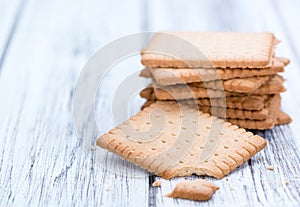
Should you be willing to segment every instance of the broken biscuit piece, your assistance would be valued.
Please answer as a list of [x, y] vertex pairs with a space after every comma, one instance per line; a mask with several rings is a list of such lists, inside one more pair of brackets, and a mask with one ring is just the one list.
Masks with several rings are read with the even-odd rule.
[[200, 111], [195, 107], [178, 103], [174, 101], [165, 102], [161, 101], [157, 102], [146, 108], [131, 118], [102, 136], [97, 141], [97, 145], [120, 156], [136, 165], [148, 170], [163, 178], [168, 179], [175, 177], [192, 175], [193, 174], [214, 176], [212, 177], [221, 178], [228, 174], [253, 156], [266, 146], [266, 140], [237, 126]]
[[176, 198], [180, 198], [192, 200], [204, 201], [209, 200], [212, 196], [219, 188], [219, 187], [209, 182], [202, 179], [196, 179], [198, 180], [188, 181], [183, 181], [177, 184], [173, 192], [166, 195], [168, 197]]

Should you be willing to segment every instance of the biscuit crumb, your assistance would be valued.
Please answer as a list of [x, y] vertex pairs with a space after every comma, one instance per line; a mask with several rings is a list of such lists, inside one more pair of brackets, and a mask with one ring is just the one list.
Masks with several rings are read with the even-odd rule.
[[287, 186], [289, 184], [289, 180], [286, 180], [285, 183]]
[[269, 144], [273, 144], [273, 142], [271, 141], [269, 141]]
[[161, 181], [154, 181], [152, 184], [153, 187], [157, 187], [161, 186]]
[[230, 179], [227, 178], [224, 180], [228, 181]]
[[274, 170], [274, 166], [269, 166], [265, 167], [269, 170], [273, 170], [272, 171]]
[[91, 146], [91, 150], [94, 151], [96, 150], [96, 146]]

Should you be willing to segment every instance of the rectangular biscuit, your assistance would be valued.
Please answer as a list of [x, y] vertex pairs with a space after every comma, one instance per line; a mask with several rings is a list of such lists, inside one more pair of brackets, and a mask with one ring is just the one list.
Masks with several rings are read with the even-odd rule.
[[188, 102], [195, 102], [195, 100], [197, 104], [201, 106], [211, 106], [216, 107], [237, 109], [250, 110], [260, 110], [264, 108], [266, 102], [274, 95], [260, 95], [262, 96], [256, 95], [248, 95], [250, 96], [232, 97], [226, 97], [226, 101], [222, 98], [209, 99], [209, 98], [200, 99], [192, 100], [186, 99], [181, 101]]
[[[227, 109], [226, 116], [226, 120], [231, 123], [239, 126], [240, 127], [248, 129], [254, 129], [261, 130], [270, 129], [274, 127], [274, 124], [278, 125], [287, 124], [291, 122], [292, 121], [290, 117], [285, 113], [280, 110], [277, 111], [276, 123], [274, 120], [274, 112], [270, 115], [269, 109], [267, 113], [264, 112], [266, 111], [256, 113], [255, 111], [241, 110], [234, 110], [237, 112], [235, 113], [229, 109]], [[156, 101], [151, 100], [153, 101], [148, 101], [141, 107], [143, 108], [147, 107], [156, 102]], [[206, 113], [210, 113], [210, 109], [201, 107], [199, 109], [204, 112]], [[213, 112], [216, 114], [224, 114], [224, 112]], [[220, 116], [219, 116], [219, 118], [225, 118]], [[273, 99], [269, 101], [273, 101], [275, 99]], [[278, 106], [278, 101], [276, 106], [274, 107]], [[261, 113], [263, 114], [261, 118]]]
[[181, 176], [188, 176], [193, 174], [202, 175], [207, 175], [219, 178], [223, 177], [249, 159], [266, 146], [266, 140], [243, 129], [217, 118], [201, 112], [195, 108], [188, 105], [183, 105], [173, 101], [165, 102], [159, 101], [139, 112], [131, 118], [97, 139], [97, 145], [120, 156], [124, 159], [151, 172], [166, 179]]
[[277, 113], [279, 109], [281, 102], [280, 104], [281, 99], [280, 96], [274, 96], [276, 97], [275, 100], [270, 102], [269, 109], [269, 117], [264, 120], [259, 120], [239, 119], [225, 119], [231, 123], [244, 128], [249, 129], [262, 130], [271, 129], [276, 125], [278, 121], [277, 118], [278, 114]]
[[183, 83], [202, 82], [206, 81], [219, 80], [224, 80], [236, 78], [244, 78], [261, 76], [274, 75], [280, 72], [284, 72], [284, 68], [286, 61], [284, 62], [283, 58], [274, 58], [273, 64], [272, 68], [264, 69], [214, 69], [186, 69], [164, 68], [147, 68], [142, 70], [140, 76], [147, 78], [153, 78], [158, 84], [163, 85], [171, 85]]
[[141, 52], [142, 58], [142, 64], [148, 67], [175, 68], [197, 68], [201, 67], [206, 68], [269, 68], [272, 64], [273, 49], [278, 42], [272, 33], [263, 32], [255, 33], [220, 32], [167, 32], [163, 33], [161, 32], [155, 34], [146, 48]]
[[[220, 118], [233, 119], [240, 119], [259, 120], [263, 120], [267, 119], [270, 115], [270, 107], [271, 103], [275, 103], [279, 105], [280, 101], [280, 95], [274, 95], [272, 96], [271, 96], [266, 100], [264, 108], [260, 110], [249, 110], [232, 108], [220, 107], [202, 106], [198, 104], [197, 103], [197, 100], [181, 101], [179, 103], [191, 105], [196, 104], [197, 104], [199, 109], [201, 111], [205, 113], [208, 113], [215, 116]], [[142, 109], [149, 106], [157, 101], [153, 100], [150, 100], [145, 102], [141, 108]]]
[[[187, 99], [181, 101], [191, 102], [195, 102], [195, 100], [197, 104], [201, 106], [210, 106], [232, 108], [250, 110], [261, 110], [264, 106], [266, 101], [271, 95], [247, 95], [249, 96], [232, 97], [230, 96], [226, 97], [226, 102], [224, 102], [224, 98], [215, 98], [209, 99], [210, 98], [191, 99]], [[154, 93], [154, 89], [151, 87], [150, 87], [143, 89], [140, 93], [140, 97], [147, 99], [147, 102], [149, 102], [148, 107], [150, 103], [151, 105], [150, 100], [153, 103], [158, 100], [155, 95]]]
[[288, 124], [292, 122], [292, 120], [290, 116], [275, 106], [275, 115], [273, 111], [273, 116], [268, 117], [266, 120], [259, 120], [261, 121], [254, 120], [230, 119], [226, 119], [231, 123], [247, 129], [256, 130], [262, 130], [271, 129], [276, 125], [281, 125]]
[[220, 118], [227, 118], [236, 119], [236, 118], [240, 119], [259, 120], [263, 120], [267, 119], [269, 115], [269, 111], [268, 107], [264, 108], [261, 110], [256, 111], [248, 110], [237, 109], [227, 108], [211, 107], [203, 106], [199, 106], [199, 110], [203, 111], [202, 112], [211, 114]]
[[213, 89], [218, 90], [224, 90], [230, 92], [246, 93], [250, 93], [256, 90], [261, 86], [275, 76], [260, 76], [258, 77], [239, 78], [224, 80], [225, 81], [220, 80], [210, 81], [207, 82], [189, 83], [190, 86]]
[[257, 77], [239, 78], [230, 79], [226, 80], [216, 80], [205, 82], [196, 82], [188, 83], [189, 86], [219, 90], [223, 90], [231, 92], [246, 93], [250, 93], [254, 91], [271, 79], [271, 78], [275, 76], [261, 76]]
[[[268, 108], [264, 108], [261, 110], [257, 110], [259, 111], [237, 109], [229, 108], [212, 107], [206, 106], [200, 106], [198, 105], [200, 111], [204, 112], [205, 113], [213, 114], [215, 116], [219, 118], [223, 118], [240, 119], [260, 120], [266, 120], [264, 119], [268, 118], [269, 112]], [[143, 109], [147, 107], [156, 102], [157, 101], [151, 100], [150, 101], [146, 101], [142, 106], [141, 109]]]
[[[283, 84], [285, 81], [283, 77], [279, 75], [277, 75], [272, 78], [263, 85], [256, 90], [252, 92], [251, 92], [248, 94], [259, 95], [265, 94], [269, 95], [274, 94], [278, 94], [286, 91], [286, 89]], [[249, 93], [242, 93], [230, 92], [229, 94], [232, 96], [243, 96]]]
[[195, 98], [193, 99], [206, 98], [218, 98], [228, 96], [235, 96], [260, 95], [268, 95], [281, 93], [287, 91], [283, 85], [284, 79], [280, 76], [275, 76], [266, 83], [254, 91], [250, 93], [241, 93], [224, 91], [222, 90], [208, 89], [200, 87], [185, 85], [177, 85], [165, 86], [161, 86], [157, 84], [154, 84], [154, 89], [155, 97], [159, 100], [171, 100], [190, 99]]
[[240, 127], [244, 127], [245, 129], [256, 130], [262, 130], [271, 129], [275, 126], [274, 119], [270, 117], [264, 120], [258, 120], [240, 119], [227, 119], [225, 120], [231, 123]]

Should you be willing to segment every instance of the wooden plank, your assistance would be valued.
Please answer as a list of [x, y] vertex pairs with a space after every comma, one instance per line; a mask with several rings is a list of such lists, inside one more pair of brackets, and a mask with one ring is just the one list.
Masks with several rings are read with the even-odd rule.
[[[225, 179], [217, 180], [210, 178], [205, 178], [220, 186], [220, 189], [209, 202], [200, 204], [204, 206], [265, 206], [299, 205], [299, 179], [297, 175], [299, 172], [299, 149], [296, 147], [299, 139], [293, 133], [295, 129], [292, 125], [290, 129], [289, 126], [281, 126], [265, 132], [258, 132], [268, 140], [269, 144], [267, 148], [256, 156], [226, 177]], [[274, 10], [270, 5], [266, 5], [258, 7], [257, 5], [261, 5], [261, 1], [247, 1], [240, 2], [234, 1], [230, 1], [225, 4], [220, 1], [193, 1], [188, 3], [177, 1], [173, 2], [165, 1], [162, 3], [158, 1], [153, 1], [148, 12], [152, 18], [149, 24], [151, 30], [194, 30], [206, 31], [210, 30], [225, 31], [272, 31], [283, 40], [288, 38], [284, 35], [279, 22], [273, 20], [278, 17], [273, 16]], [[150, 203], [155, 203], [159, 206], [196, 206], [200, 203], [176, 199], [165, 198], [163, 195], [172, 191], [176, 183], [183, 178], [177, 178], [170, 181], [162, 180], [163, 183], [161, 188], [150, 188]], [[295, 125], [299, 126], [299, 118], [294, 112], [300, 109], [297, 105], [292, 106], [293, 98], [287, 99], [289, 92], [283, 98], [283, 109], [293, 116]], [[284, 41], [282, 44], [284, 49], [280, 48], [277, 54], [294, 59], [295, 57], [287, 46], [289, 45]], [[287, 85], [289, 91], [297, 91], [297, 83], [291, 85]], [[275, 171], [269, 171], [265, 168], [269, 165], [275, 166]], [[294, 77], [293, 80], [300, 79], [298, 73], [293, 73]], [[161, 180], [160, 178], [154, 176], [153, 180]], [[198, 176], [195, 176], [187, 179], [193, 179]]]
[[[276, 54], [289, 58], [293, 61], [286, 69], [284, 76], [287, 80], [287, 92], [282, 94], [282, 109], [292, 116], [293, 120], [292, 124], [289, 126], [284, 126], [276, 127], [275, 129], [266, 131], [262, 134], [269, 142], [268, 147], [264, 151], [265, 155], [262, 159], [274, 166], [278, 177], [272, 179], [267, 175], [265, 181], [272, 182], [267, 185], [263, 182], [264, 189], [267, 186], [273, 190], [269, 190], [263, 189], [264, 192], [268, 191], [270, 193], [266, 193], [266, 201], [276, 199], [278, 206], [286, 204], [289, 205], [299, 205], [299, 193], [297, 189], [299, 185], [299, 178], [297, 177], [298, 171], [295, 175], [295, 169], [293, 168], [299, 169], [298, 165], [299, 161], [299, 126], [299, 118], [294, 112], [300, 110], [300, 105], [295, 103], [299, 99], [292, 95], [298, 87], [298, 80], [300, 76], [299, 70], [296, 69], [299, 65], [296, 60], [296, 56], [291, 46], [291, 41], [284, 28], [278, 14], [273, 5], [274, 2], [269, 1], [265, 1], [260, 9], [251, 6], [259, 3], [262, 1], [258, 1], [245, 4], [243, 4], [245, 10], [250, 10], [249, 13], [260, 10], [257, 16], [258, 31], [273, 31], [277, 37], [283, 41], [276, 49]], [[264, 181], [260, 176], [253, 176], [255, 185], [257, 186]], [[289, 186], [286, 188], [277, 188], [277, 186], [285, 186], [284, 181], [293, 180], [293, 186]], [[241, 15], [244, 13], [243, 10], [239, 10]], [[294, 7], [296, 5], [290, 2]]]
[[[300, 6], [300, 2], [295, 0], [292, 0], [288, 2], [290, 3], [285, 3], [281, 1], [276, 0], [271, 2], [269, 0], [270, 6], [274, 7], [273, 8], [273, 10], [276, 14], [277, 18], [276, 21], [280, 24], [282, 29], [284, 33], [287, 38], [288, 44], [293, 54], [296, 55], [300, 53], [300, 41], [298, 37], [300, 33], [300, 28], [296, 26], [298, 23], [297, 21], [300, 15], [299, 14], [298, 9]], [[298, 65], [300, 65], [300, 61], [298, 58], [294, 60]]]
[[[280, 11], [284, 9], [277, 10], [275, 6], [273, 1], [263, 1], [263, 7], [262, 11], [260, 15], [261, 23], [267, 31], [271, 31], [275, 33], [277, 38], [283, 41], [276, 47], [276, 53], [280, 56], [288, 57], [292, 62], [286, 67], [286, 71], [283, 75], [286, 80], [285, 86], [287, 87], [287, 92], [282, 94], [282, 106], [283, 110], [287, 112], [293, 118], [293, 122], [290, 125], [295, 136], [299, 137], [300, 130], [299, 126], [300, 122], [300, 117], [294, 112], [300, 110], [300, 99], [298, 95], [298, 82], [300, 75], [300, 69], [299, 71], [300, 64], [298, 60], [298, 55], [294, 49], [294, 44], [298, 44], [290, 37], [288, 29], [292, 26], [285, 26], [283, 19], [283, 15], [280, 15]], [[298, 146], [300, 146], [300, 142], [298, 138], [296, 138], [295, 141]], [[293, 4], [291, 1], [291, 6], [297, 7], [297, 4]], [[255, 2], [259, 4], [259, 1]], [[292, 21], [292, 19], [289, 20]]]
[[[299, 138], [300, 128], [299, 126], [300, 122], [300, 117], [294, 112], [300, 110], [300, 99], [298, 90], [299, 86], [300, 68], [299, 53], [300, 55], [300, 42], [299, 38], [300, 32], [299, 27], [294, 26], [298, 24], [297, 20], [299, 19], [300, 15], [298, 11], [299, 6], [299, 1], [289, 1], [289, 3], [285, 3], [280, 1], [267, 1], [268, 5], [273, 9], [269, 12], [267, 17], [271, 20], [273, 18], [272, 24], [269, 26], [272, 27], [275, 25], [280, 25], [280, 27], [275, 27], [279, 30], [278, 32], [283, 42], [278, 48], [281, 53], [287, 56], [292, 60], [286, 71], [284, 75], [286, 79], [286, 85], [288, 89], [287, 93], [284, 94], [283, 104], [283, 108], [291, 115], [294, 121], [290, 124], [295, 135]], [[300, 148], [300, 140], [296, 138], [296, 142]]]
[[[73, 1], [69, 0], [39, 1], [28, 1], [24, 15], [17, 29], [2, 71], [0, 85], [0, 98], [2, 102], [0, 110], [0, 137], [1, 141], [0, 152], [0, 206], [39, 206], [43, 205], [54, 206], [88, 206], [92, 205], [99, 206], [142, 206], [148, 204], [148, 177], [134, 178], [135, 173], [140, 175], [139, 168], [134, 167], [123, 161], [108, 163], [112, 166], [99, 166], [94, 159], [95, 154], [93, 150], [88, 157], [76, 137], [72, 117], [72, 100], [74, 85], [81, 69], [95, 50], [112, 40], [127, 34], [139, 32], [142, 26], [139, 18], [141, 14], [139, 1], [115, 2], [109, 3], [102, 1]], [[104, 120], [110, 116], [109, 110], [110, 104], [103, 104], [103, 131], [113, 127], [113, 122]], [[106, 169], [125, 168], [124, 175], [119, 175]], [[113, 82], [112, 76], [108, 82]]]
[[0, 12], [1, 16], [0, 21], [0, 70], [1, 72], [1, 67], [3, 64], [10, 45], [14, 35], [16, 29], [22, 15], [25, 5], [26, 1], [14, 0], [10, 1], [0, 1]]

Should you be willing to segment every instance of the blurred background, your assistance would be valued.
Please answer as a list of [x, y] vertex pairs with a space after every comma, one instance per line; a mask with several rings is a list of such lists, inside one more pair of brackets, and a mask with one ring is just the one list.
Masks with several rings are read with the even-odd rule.
[[[240, 1], [230, 0], [225, 2], [221, 0], [193, 0], [186, 2], [178, 0], [167, 0], [163, 1], [155, 0], [148, 1], [144, 0], [111, 1], [97, 0], [0, 0], [0, 69], [1, 73], [0, 80], [0, 97], [6, 100], [8, 108], [14, 106], [9, 101], [11, 96], [11, 102], [20, 102], [14, 98], [24, 96], [24, 93], [37, 93], [36, 99], [40, 99], [47, 89], [47, 93], [65, 96], [65, 103], [70, 102], [70, 98], [77, 79], [81, 70], [89, 58], [99, 49], [110, 42], [127, 35], [147, 31], [151, 32], [172, 30], [177, 31], [268, 31], [273, 32], [282, 43], [278, 45], [277, 50], [278, 56], [285, 56], [292, 60], [284, 76], [288, 79], [287, 85], [297, 84], [295, 77], [300, 78], [299, 64], [300, 42], [299, 38], [300, 32], [299, 14], [300, 2], [296, 0], [291, 0], [287, 2], [279, 0], [252, 0]], [[116, 73], [112, 74], [113, 80], [108, 80], [104, 88], [112, 88], [103, 92], [111, 95], [121, 80], [126, 76], [141, 69], [140, 58], [136, 56], [121, 65], [117, 66]], [[296, 87], [291, 88], [284, 96], [297, 94]], [[57, 87], [55, 90], [51, 91], [52, 87]], [[44, 98], [40, 101], [45, 102]]]

